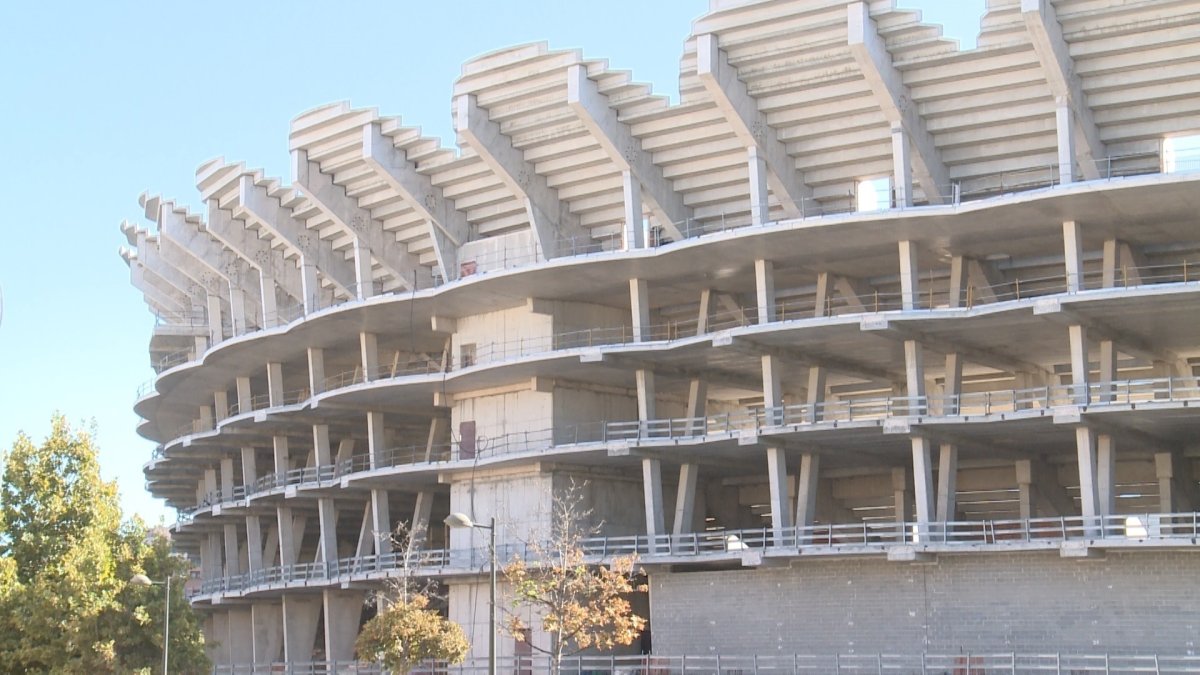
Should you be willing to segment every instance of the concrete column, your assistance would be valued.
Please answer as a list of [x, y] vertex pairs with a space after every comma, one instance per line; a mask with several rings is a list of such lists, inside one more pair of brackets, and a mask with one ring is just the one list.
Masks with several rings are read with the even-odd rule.
[[966, 293], [968, 285], [967, 265], [963, 255], [954, 255], [951, 260], [951, 267], [949, 281], [948, 308], [962, 308], [966, 303]]
[[283, 405], [284, 387], [283, 383], [282, 364], [278, 362], [272, 362], [267, 364], [267, 373], [269, 405], [272, 407]]
[[1120, 243], [1117, 239], [1109, 238], [1104, 241], [1102, 255], [1102, 286], [1105, 288], [1112, 288], [1116, 286], [1119, 251], [1118, 250]]
[[379, 360], [376, 334], [372, 333], [362, 332], [360, 335], [360, 345], [361, 363], [363, 371], [363, 381], [368, 382], [377, 379], [380, 373], [379, 368]]
[[[893, 180], [895, 192], [896, 207], [904, 209], [913, 205], [913, 188], [909, 142], [902, 122], [892, 123], [891, 132], [893, 155]], [[930, 186], [924, 186], [927, 192], [930, 191]]]
[[370, 555], [375, 551], [375, 538], [373, 534], [374, 512], [371, 500], [364, 505], [363, 516], [360, 525], [359, 533], [355, 555], [359, 557]]
[[388, 494], [385, 489], [371, 489], [371, 507], [372, 529], [375, 545], [375, 554], [384, 555], [392, 551], [392, 534], [393, 530], [391, 521]]
[[317, 269], [312, 255], [302, 254], [300, 267], [304, 307], [305, 315], [311, 314], [321, 309], [320, 299], [321, 295], [321, 286], [317, 274]]
[[816, 286], [814, 293], [814, 310], [813, 314], [814, 318], [819, 318], [828, 316], [830, 312], [829, 302], [831, 297], [830, 293], [831, 289], [831, 275], [827, 272], [820, 272], [817, 276]]
[[827, 368], [820, 366], [809, 366], [806, 399], [809, 421], [815, 423], [823, 419], [823, 409], [826, 398]]
[[210, 497], [215, 497], [219, 489], [219, 484], [216, 469], [205, 469], [203, 473], [204, 491], [206, 496]]
[[374, 292], [371, 255], [367, 243], [361, 239], [356, 237], [353, 243], [353, 259], [355, 275], [356, 295], [360, 301], [374, 296]]
[[897, 522], [906, 522], [911, 520], [910, 506], [912, 501], [912, 494], [908, 479], [908, 470], [904, 468], [894, 468], [891, 473], [894, 509], [894, 515]]
[[687, 407], [685, 411], [685, 416], [694, 420], [689, 431], [696, 435], [704, 434], [706, 426], [703, 420], [706, 415], [707, 393], [707, 386], [705, 380], [698, 378], [693, 378], [689, 383]]
[[228, 395], [226, 391], [222, 389], [214, 392], [214, 403], [213, 408], [215, 421], [219, 422], [225, 419], [229, 416], [228, 409]]
[[298, 563], [298, 553], [299, 543], [295, 536], [295, 522], [293, 518], [291, 507], [281, 505], [276, 507], [277, 525], [277, 534], [279, 542], [279, 549], [280, 565], [286, 567]]
[[209, 345], [215, 345], [223, 341], [224, 337], [220, 299], [218, 295], [211, 293], [207, 295], [207, 306], [209, 329]]
[[307, 352], [309, 371], [309, 387], [310, 395], [315, 395], [321, 393], [325, 390], [326, 375], [323, 349], [310, 347]]
[[421, 490], [417, 495], [410, 527], [411, 538], [414, 548], [421, 549], [427, 545], [430, 520], [434, 497], [434, 493], [429, 490]]
[[1032, 462], [1028, 460], [1016, 460], [1015, 465], [1016, 482], [1018, 486], [1020, 519], [1027, 520], [1035, 516], [1033, 496]]
[[755, 273], [757, 308], [757, 324], [765, 324], [777, 320], [775, 311], [776, 301], [774, 277], [774, 265], [772, 261], [758, 258], [755, 262]]
[[1064, 185], [1073, 183], [1075, 179], [1074, 164], [1075, 153], [1073, 128], [1074, 120], [1070, 100], [1065, 96], [1057, 96], [1056, 101], [1056, 119], [1059, 174], [1059, 182]]
[[198, 431], [206, 431], [214, 429], [213, 411], [213, 407], [209, 405], [200, 406], [198, 412]]
[[1096, 442], [1097, 474], [1097, 506], [1101, 515], [1110, 516], [1115, 514], [1116, 484], [1115, 480], [1116, 476], [1116, 442], [1110, 434], [1098, 434]]
[[443, 417], [435, 417], [431, 419], [428, 433], [424, 460], [428, 462], [433, 460], [435, 451], [447, 440], [449, 420]]
[[368, 451], [371, 469], [378, 469], [389, 465], [387, 454], [385, 431], [384, 423], [385, 419], [383, 412], [373, 411], [367, 411], [367, 429]]
[[251, 411], [252, 405], [252, 394], [250, 377], [237, 377], [235, 381], [238, 409], [238, 414], [245, 414]]
[[1090, 397], [1090, 364], [1088, 358], [1087, 328], [1082, 325], [1070, 325], [1068, 329], [1070, 345], [1072, 381], [1074, 389], [1072, 398], [1077, 405], [1085, 405], [1089, 403]]
[[1076, 427], [1076, 437], [1078, 468], [1080, 487], [1080, 503], [1081, 515], [1087, 518], [1093, 518], [1100, 515], [1098, 482], [1097, 477], [1096, 436], [1092, 429], [1083, 425]]
[[[623, 243], [624, 250], [629, 250], [645, 248], [646, 240], [643, 218], [643, 204], [641, 196], [641, 183], [630, 170], [624, 170], [622, 174], [624, 214], [625, 221]], [[686, 224], [680, 224], [681, 228], [686, 228]]]
[[711, 318], [713, 290], [704, 288], [701, 292], [697, 320], [697, 335], [702, 335], [709, 332], [710, 316]]
[[254, 662], [261, 666], [267, 666], [281, 659], [283, 647], [283, 624], [282, 605], [260, 601], [251, 605], [253, 629], [253, 642]]
[[630, 289], [632, 333], [635, 341], [646, 341], [650, 339], [650, 307], [648, 295], [648, 285], [645, 279], [631, 279], [629, 283]]
[[223, 524], [224, 576], [234, 576], [241, 573], [240, 554], [240, 548], [238, 542], [238, 529], [236, 524], [227, 522]]
[[277, 475], [282, 480], [284, 474], [291, 469], [289, 446], [287, 436], [273, 436], [274, 470]]
[[324, 612], [324, 631], [326, 659], [332, 661], [349, 661], [354, 659], [354, 643], [358, 633], [364, 601], [364, 593], [356, 591], [325, 590], [323, 594]]
[[229, 654], [229, 663], [235, 665], [245, 665], [252, 664], [254, 659], [253, 650], [253, 631], [252, 610], [248, 607], [234, 607], [229, 609], [227, 614], [228, 628], [227, 646]]
[[[338, 559], [337, 542], [337, 515], [333, 497], [319, 497], [318, 502], [318, 522], [320, 533], [320, 553], [322, 561], [328, 564], [334, 564]], [[314, 447], [314, 458], [317, 466], [327, 466], [332, 464], [328, 425], [313, 425]]]
[[230, 295], [229, 301], [230, 305], [230, 311], [231, 327], [233, 335], [237, 336], [244, 335], [247, 331], [247, 309], [245, 299], [245, 295], [242, 289], [232, 283], [229, 285]]
[[1100, 340], [1099, 370], [1100, 390], [1098, 394], [1098, 401], [1107, 402], [1114, 400], [1115, 394], [1114, 382], [1116, 381], [1117, 369], [1117, 352], [1113, 340]]
[[661, 460], [653, 458], [642, 458], [644, 500], [645, 506], [646, 533], [650, 540], [650, 550], [658, 550], [657, 537], [666, 533], [662, 492], [661, 467]]
[[792, 527], [791, 517], [792, 511], [790, 504], [786, 455], [783, 447], [776, 445], [767, 445], [766, 450], [768, 469], [768, 480], [770, 499], [773, 542], [775, 546], [784, 546], [787, 531]]
[[1083, 258], [1082, 235], [1081, 229], [1076, 221], [1063, 221], [1064, 252], [1066, 283], [1067, 292], [1077, 292], [1083, 289]]
[[769, 410], [781, 407], [783, 403], [782, 399], [781, 376], [782, 362], [774, 355], [763, 355], [761, 359], [764, 406]]
[[909, 400], [909, 414], [924, 414], [927, 409], [925, 385], [925, 373], [923, 365], [923, 352], [921, 344], [915, 340], [904, 340], [906, 383], [906, 395]]
[[276, 295], [276, 283], [274, 278], [269, 272], [260, 270], [259, 275], [259, 294], [260, 294], [264, 328], [274, 328], [284, 323], [279, 314]]
[[311, 662], [322, 604], [322, 597], [289, 593], [283, 596], [282, 607], [284, 626], [284, 648], [285, 660], [292, 663]]
[[939, 450], [938, 484], [936, 518], [940, 522], [947, 522], [956, 520], [956, 499], [958, 460], [958, 447], [951, 443], [941, 443]]
[[1163, 513], [1174, 513], [1180, 500], [1177, 499], [1174, 481], [1174, 455], [1169, 452], [1154, 453], [1154, 461], [1159, 494], [1159, 501], [1158, 512]]
[[933, 522], [937, 514], [932, 469], [931, 442], [927, 438], [920, 436], [913, 436], [911, 440], [912, 448], [913, 474], [913, 486], [916, 508], [916, 520], [922, 525]]
[[962, 373], [963, 361], [961, 355], [955, 351], [945, 355], [945, 376], [944, 385], [945, 401], [942, 415], [959, 415], [961, 408], [962, 382]]
[[205, 620], [204, 631], [206, 636], [212, 635], [214, 639], [205, 641], [205, 649], [213, 665], [232, 664], [232, 655], [228, 641], [230, 631], [228, 611], [214, 611]]
[[694, 463], [683, 463], [680, 467], [673, 526], [674, 535], [680, 535], [693, 532], [695, 528], [695, 516], [696, 490], [698, 481], [699, 465]]
[[749, 146], [747, 150], [750, 202], [751, 224], [758, 227], [770, 221], [770, 217], [768, 185], [768, 172], [766, 158], [762, 156], [757, 146]]
[[233, 497], [235, 473], [234, 465], [234, 461], [232, 457], [225, 457], [220, 460], [220, 487], [222, 495], [222, 501], [231, 501]]
[[902, 309], [907, 310], [913, 310], [920, 307], [919, 269], [918, 264], [917, 246], [912, 241], [904, 240], [898, 243]]
[[[807, 528], [813, 526], [816, 510], [819, 480], [820, 455], [811, 452], [802, 454], [797, 488], [795, 525], [799, 528]], [[803, 544], [802, 534], [798, 543]]]

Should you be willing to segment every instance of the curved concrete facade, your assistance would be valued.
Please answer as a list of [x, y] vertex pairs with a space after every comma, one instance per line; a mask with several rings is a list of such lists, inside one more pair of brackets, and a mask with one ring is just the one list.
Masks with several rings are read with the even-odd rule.
[[[150, 344], [157, 377], [138, 394], [139, 433], [160, 445], [145, 469], [148, 490], [179, 510], [176, 543], [200, 565], [192, 603], [207, 613], [213, 660], [223, 668], [252, 670], [282, 663], [322, 670], [350, 660], [366, 597], [403, 572], [439, 577], [448, 591], [448, 612], [486, 653], [486, 550], [480, 537], [439, 524], [453, 510], [496, 521], [506, 560], [546, 530], [551, 497], [581, 483], [598, 530], [589, 554], [638, 553], [649, 577], [650, 638], [626, 651], [676, 655], [1022, 650], [1189, 653], [1198, 602], [1133, 602], [1140, 576], [1178, 601], [1196, 572], [1200, 330], [1200, 158], [1174, 152], [1173, 138], [1200, 131], [1200, 8], [1195, 3], [990, 0], [977, 50], [961, 51], [913, 13], [884, 2], [714, 2], [684, 46], [680, 103], [673, 106], [602, 61], [532, 43], [469, 61], [453, 90], [457, 147], [448, 148], [378, 111], [334, 104], [303, 113], [291, 124], [292, 183], [219, 158], [197, 169], [202, 216], [149, 193], [139, 200], [152, 229], [124, 223], [132, 280], [160, 320]], [[416, 553], [400, 556], [387, 535], [401, 526], [414, 533]], [[1031, 606], [1057, 632], [1020, 629], [1021, 606]], [[947, 594], [1006, 609], [963, 611]]]

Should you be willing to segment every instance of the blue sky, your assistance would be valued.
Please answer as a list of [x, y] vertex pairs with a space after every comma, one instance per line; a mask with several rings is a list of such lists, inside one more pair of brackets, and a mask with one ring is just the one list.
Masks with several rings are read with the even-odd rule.
[[[307, 108], [342, 99], [398, 116], [451, 144], [450, 92], [463, 62], [476, 55], [521, 42], [547, 40], [552, 48], [580, 47], [588, 57], [602, 57], [677, 100], [678, 60], [692, 20], [707, 9], [707, 0], [508, 1], [402, 2], [130, 2], [5, 2], [0, 4], [0, 285], [5, 295], [0, 333], [0, 448], [8, 449], [21, 429], [40, 441], [56, 409], [78, 424], [96, 422], [104, 475], [119, 482], [124, 509], [155, 521], [167, 512], [143, 490], [141, 470], [154, 445], [136, 435], [132, 404], [139, 385], [153, 376], [146, 351], [153, 321], [116, 250], [125, 243], [117, 226], [123, 218], [142, 223], [136, 197], [147, 189], [198, 208], [193, 172], [203, 161], [219, 155], [265, 168], [268, 174], [288, 178], [287, 132], [290, 119]], [[900, 6], [923, 9], [925, 20], [945, 24], [945, 34], [973, 47], [984, 0], [904, 0]]]

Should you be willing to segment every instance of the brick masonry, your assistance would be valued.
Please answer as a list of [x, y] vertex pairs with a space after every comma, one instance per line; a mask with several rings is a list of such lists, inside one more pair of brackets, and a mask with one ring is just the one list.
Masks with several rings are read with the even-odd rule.
[[896, 563], [877, 558], [804, 560], [787, 567], [698, 572], [650, 573], [653, 650], [660, 654], [919, 653], [947, 653], [995, 651], [1194, 654], [1200, 641], [1200, 552], [1157, 551], [1108, 553], [1101, 559], [1062, 559], [1055, 551], [941, 556], [933, 563]]

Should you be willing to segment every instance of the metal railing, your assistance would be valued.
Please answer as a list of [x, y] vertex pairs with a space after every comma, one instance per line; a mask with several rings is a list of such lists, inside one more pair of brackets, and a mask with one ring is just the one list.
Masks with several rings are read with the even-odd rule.
[[[869, 522], [801, 526], [775, 529], [771, 527], [664, 535], [632, 535], [587, 538], [581, 544], [588, 560], [597, 564], [616, 556], [691, 558], [740, 556], [748, 551], [773, 551], [784, 556], [875, 552], [881, 554], [897, 546], [914, 546], [937, 551], [952, 550], [956, 547], [1006, 546], [1035, 543], [1048, 547], [1073, 542], [1174, 545], [1194, 546], [1200, 531], [1200, 513], [1155, 514], [1151, 513], [1000, 520], [933, 522]], [[419, 576], [433, 576], [449, 572], [484, 571], [491, 556], [486, 548], [424, 549], [406, 554], [394, 553], [343, 558], [330, 562], [308, 562], [267, 568], [242, 574], [204, 580], [197, 593], [203, 595], [264, 591], [295, 585], [341, 583], [389, 574], [406, 569]], [[498, 544], [496, 560], [539, 562], [536, 551], [548, 549], [525, 543]]]
[[[1149, 654], [981, 652], [960, 653], [922, 653], [908, 654], [852, 653], [743, 655], [729, 654], [667, 655], [585, 655], [566, 657], [559, 671], [563, 675], [739, 675], [820, 673], [877, 674], [893, 673], [929, 675], [948, 673], [959, 675], [1017, 675], [1044, 673], [1079, 675], [1127, 675], [1135, 673], [1200, 673], [1200, 656], [1188, 655]], [[213, 673], [219, 675], [253, 675], [269, 673], [288, 675], [380, 675], [385, 672], [380, 665], [366, 662], [321, 661], [304, 663], [222, 665], [214, 667]], [[486, 658], [474, 658], [457, 665], [438, 663], [422, 665], [412, 671], [412, 675], [482, 675], [489, 672]], [[498, 672], [542, 675], [551, 672], [548, 657], [541, 654], [498, 658]]]

